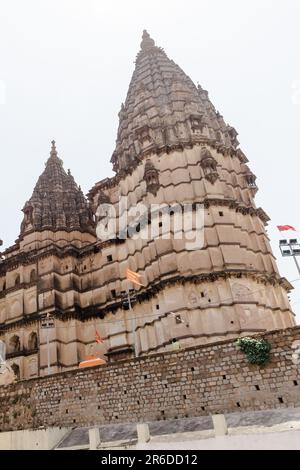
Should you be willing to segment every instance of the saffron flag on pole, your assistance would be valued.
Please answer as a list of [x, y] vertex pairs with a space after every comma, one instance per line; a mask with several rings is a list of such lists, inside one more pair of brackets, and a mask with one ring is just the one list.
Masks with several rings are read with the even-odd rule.
[[126, 274], [126, 276], [127, 280], [137, 285], [142, 286], [144, 285], [140, 282], [141, 278], [141, 275], [135, 272], [130, 270], [131, 269], [127, 269]]
[[296, 230], [293, 226], [287, 225], [281, 225], [277, 226], [278, 230], [281, 231], [290, 231], [288, 230], [296, 231]]
[[100, 335], [98, 331], [96, 329], [95, 335], [95, 339], [98, 344], [99, 342], [99, 344], [104, 342]]

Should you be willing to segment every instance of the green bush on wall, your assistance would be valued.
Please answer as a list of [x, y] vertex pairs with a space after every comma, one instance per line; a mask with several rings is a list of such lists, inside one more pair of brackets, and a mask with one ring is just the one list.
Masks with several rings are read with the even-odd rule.
[[265, 365], [269, 361], [270, 357], [271, 346], [269, 342], [263, 339], [257, 339], [248, 337], [244, 337], [237, 340], [237, 344], [241, 351], [245, 353], [250, 364]]

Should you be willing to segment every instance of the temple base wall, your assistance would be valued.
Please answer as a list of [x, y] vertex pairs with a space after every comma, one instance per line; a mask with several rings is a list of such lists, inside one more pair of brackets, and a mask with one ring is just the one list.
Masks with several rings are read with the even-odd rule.
[[272, 347], [270, 361], [266, 366], [250, 365], [245, 354], [240, 351], [236, 344], [236, 340], [229, 340], [211, 345], [206, 345], [133, 359], [84, 370], [75, 370], [46, 377], [23, 381], [0, 388], [0, 431], [35, 429], [41, 426], [48, 427], [68, 427], [123, 422], [135, 422], [205, 415], [228, 412], [300, 406], [300, 369], [298, 355], [300, 336], [300, 326], [283, 330], [278, 330], [261, 335], [271, 343]]

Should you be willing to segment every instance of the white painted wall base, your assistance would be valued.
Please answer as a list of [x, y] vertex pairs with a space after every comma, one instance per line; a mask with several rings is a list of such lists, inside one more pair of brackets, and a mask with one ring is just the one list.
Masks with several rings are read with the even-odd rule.
[[8, 432], [4, 432], [0, 433], [0, 450], [50, 450], [54, 448], [60, 441], [70, 430], [67, 428], [47, 428], [49, 429], [33, 430], [25, 430]]
[[99, 428], [92, 428], [90, 429], [89, 430], [89, 436], [90, 450], [97, 450], [99, 445], [100, 445], [101, 440], [100, 437], [100, 433]]
[[223, 414], [219, 414], [217, 415], [212, 415], [212, 419], [214, 428], [215, 434], [216, 437], [220, 436], [224, 436], [228, 434], [228, 430], [226, 420], [224, 415]]
[[137, 428], [138, 442], [141, 443], [146, 443], [150, 441], [150, 436], [149, 425], [144, 423], [139, 423], [138, 425], [137, 423]]

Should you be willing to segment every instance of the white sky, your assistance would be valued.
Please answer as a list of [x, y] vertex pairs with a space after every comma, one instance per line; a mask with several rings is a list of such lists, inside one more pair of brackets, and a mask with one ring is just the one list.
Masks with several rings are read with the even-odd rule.
[[[300, 112], [300, 4], [298, 0], [167, 0], [16, 0], [0, 0], [0, 154], [1, 158], [0, 209], [0, 236], [7, 247], [17, 238], [22, 217], [21, 209], [29, 197], [49, 155], [51, 139], [56, 138], [59, 155], [86, 193], [96, 181], [111, 175], [110, 158], [114, 148], [120, 107], [125, 98], [144, 27], [148, 29], [158, 45], [164, 47], [169, 57], [176, 61], [191, 78], [208, 90], [212, 101], [227, 121], [237, 129], [242, 148], [250, 160], [250, 167], [258, 177], [259, 192], [256, 200], [272, 218], [268, 231], [275, 254], [279, 257], [277, 246], [280, 236], [275, 227], [279, 224], [290, 224], [300, 228], [300, 220], [298, 207]], [[278, 259], [281, 274], [292, 280], [299, 277], [292, 259]], [[300, 281], [294, 283], [295, 291], [291, 296], [292, 304], [300, 320]]]

